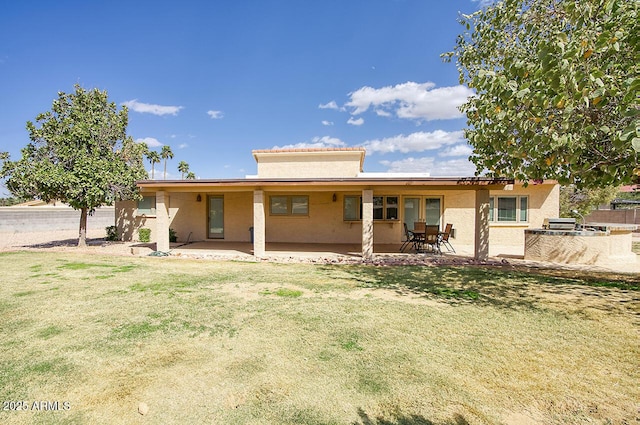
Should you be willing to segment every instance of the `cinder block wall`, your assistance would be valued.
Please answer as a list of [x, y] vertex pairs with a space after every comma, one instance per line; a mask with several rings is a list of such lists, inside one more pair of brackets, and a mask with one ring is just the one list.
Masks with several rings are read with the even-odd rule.
[[[30, 232], [45, 231], [68, 230], [78, 230], [80, 221], [80, 211], [69, 208], [51, 207], [4, 207], [0, 209], [0, 232]], [[115, 216], [113, 207], [103, 207], [96, 210], [93, 215], [87, 217], [87, 228], [90, 230], [104, 229], [115, 224]]]

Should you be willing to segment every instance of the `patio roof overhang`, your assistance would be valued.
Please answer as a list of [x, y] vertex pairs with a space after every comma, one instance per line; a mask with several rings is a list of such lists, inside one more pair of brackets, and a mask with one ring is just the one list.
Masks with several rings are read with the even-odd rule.
[[457, 189], [480, 190], [502, 189], [506, 186], [516, 183], [514, 179], [477, 177], [423, 177], [409, 178], [387, 177], [371, 177], [365, 178], [357, 177], [355, 178], [303, 178], [229, 179], [172, 180], [145, 180], [137, 182], [137, 186], [144, 191], [154, 191], [163, 190], [177, 192], [187, 192], [224, 189], [231, 191], [245, 191], [257, 189], [268, 190], [298, 190], [303, 187], [307, 190], [319, 191], [326, 190], [359, 190], [365, 188], [384, 187], [422, 188], [448, 190]]

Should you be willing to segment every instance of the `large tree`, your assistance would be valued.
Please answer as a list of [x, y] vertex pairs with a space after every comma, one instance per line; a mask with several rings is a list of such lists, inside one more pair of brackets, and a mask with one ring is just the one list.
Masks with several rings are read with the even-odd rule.
[[475, 150], [471, 157], [478, 171], [494, 176], [506, 176], [526, 181], [549, 178], [580, 187], [614, 186], [637, 181], [640, 171], [638, 162], [640, 147], [639, 100], [640, 76], [640, 31], [639, 0], [502, 0], [471, 15], [462, 15], [460, 20], [465, 29], [458, 37], [454, 50], [442, 56], [457, 63], [461, 83], [466, 84], [477, 92], [461, 108], [467, 118], [466, 137]]
[[160, 154], [156, 151], [152, 151], [148, 150], [145, 154], [151, 165], [151, 179], [154, 180], [155, 178], [155, 163], [160, 163], [161, 161]]
[[164, 145], [162, 148], [160, 155], [161, 157], [164, 161], [164, 174], [163, 178], [166, 179], [167, 171], [166, 167], [167, 165], [167, 159], [171, 159], [175, 156], [174, 155], [169, 145]]
[[181, 179], [184, 179], [185, 174], [189, 172], [189, 167], [188, 163], [184, 161], [180, 161], [180, 162], [178, 165], [178, 171], [182, 172], [181, 173]]
[[108, 101], [107, 92], [96, 89], [87, 91], [76, 84], [74, 93], [60, 92], [50, 111], [37, 115], [35, 124], [29, 120], [27, 127], [31, 141], [22, 151], [22, 158], [16, 161], [5, 160], [2, 169], [2, 177], [6, 177], [6, 186], [15, 196], [23, 198], [38, 198], [45, 201], [60, 200], [81, 211], [78, 246], [86, 246], [86, 231], [87, 215], [102, 205], [112, 205], [116, 200], [133, 199], [138, 196], [135, 181], [146, 177], [143, 161], [144, 146], [136, 143], [126, 133], [128, 114], [126, 107], [118, 111], [115, 103]]

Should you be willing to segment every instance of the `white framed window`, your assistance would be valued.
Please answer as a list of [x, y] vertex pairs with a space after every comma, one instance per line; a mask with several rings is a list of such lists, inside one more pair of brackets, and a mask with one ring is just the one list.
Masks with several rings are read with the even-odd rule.
[[[373, 220], [399, 220], [399, 196], [373, 196]], [[343, 217], [345, 221], [358, 221], [362, 219], [362, 197], [355, 195], [344, 195], [344, 212]]]
[[489, 207], [489, 221], [492, 222], [515, 223], [520, 222], [528, 222], [528, 196], [495, 196], [490, 198]]
[[156, 196], [143, 196], [142, 200], [138, 200], [137, 207], [138, 215], [142, 215], [155, 216], [156, 214]]
[[309, 213], [309, 198], [305, 195], [275, 195], [270, 196], [269, 209], [271, 215], [282, 216], [307, 216]]

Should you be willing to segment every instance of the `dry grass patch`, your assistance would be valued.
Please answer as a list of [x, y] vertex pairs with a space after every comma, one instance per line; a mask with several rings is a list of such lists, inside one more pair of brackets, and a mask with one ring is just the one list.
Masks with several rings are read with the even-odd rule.
[[[370, 424], [631, 423], [637, 420], [639, 394], [638, 283], [614, 278], [541, 274], [508, 268], [330, 266], [197, 261], [162, 258], [99, 257], [68, 253], [18, 253], [0, 254], [3, 271], [0, 282], [0, 400], [69, 402], [68, 411], [0, 411], [0, 423], [51, 423], [168, 424], [201, 423], [286, 424]], [[150, 408], [144, 417], [137, 412], [142, 401]]]

